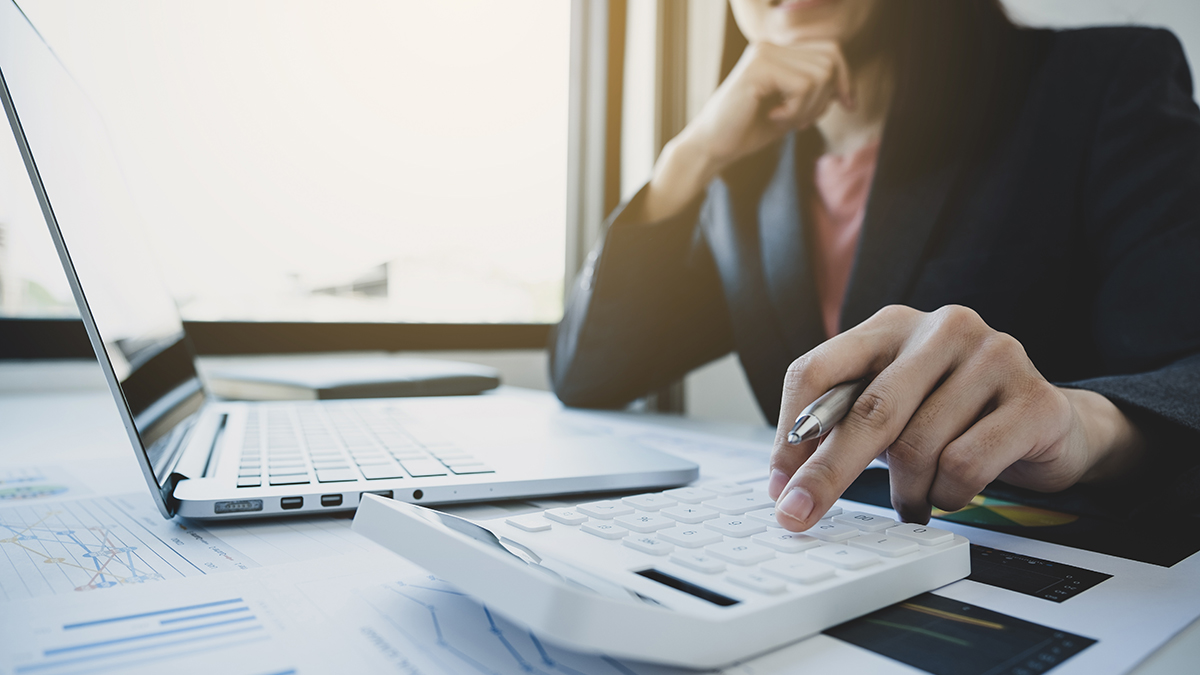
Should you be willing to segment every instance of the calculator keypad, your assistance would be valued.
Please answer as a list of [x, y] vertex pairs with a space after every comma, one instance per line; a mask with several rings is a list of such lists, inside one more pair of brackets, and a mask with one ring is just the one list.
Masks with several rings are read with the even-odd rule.
[[841, 574], [862, 573], [883, 562], [915, 554], [923, 548], [950, 543], [954, 534], [928, 526], [899, 523], [886, 517], [834, 507], [815, 526], [800, 534], [781, 528], [775, 519], [774, 505], [765, 492], [733, 483], [718, 483], [609, 500], [596, 501], [509, 518], [508, 523], [526, 532], [544, 532], [548, 526], [573, 528], [600, 541], [608, 541], [668, 562], [701, 575], [710, 576], [760, 594], [775, 595], [788, 592], [789, 584], [798, 589], [820, 583]]

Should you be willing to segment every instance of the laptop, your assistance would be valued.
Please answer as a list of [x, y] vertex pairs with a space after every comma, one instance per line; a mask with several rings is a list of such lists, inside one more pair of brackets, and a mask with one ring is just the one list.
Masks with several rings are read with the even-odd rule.
[[160, 263], [149, 247], [102, 122], [87, 98], [14, 2], [0, 0], [0, 97], [88, 333], [145, 478], [163, 516], [215, 519], [355, 509], [366, 492], [426, 504], [521, 498], [596, 491], [624, 491], [685, 484], [699, 477], [695, 463], [593, 431], [575, 412], [564, 410], [544, 396], [507, 395], [307, 402], [222, 402], [211, 397], [197, 374], [194, 355], [176, 307], [155, 267]]

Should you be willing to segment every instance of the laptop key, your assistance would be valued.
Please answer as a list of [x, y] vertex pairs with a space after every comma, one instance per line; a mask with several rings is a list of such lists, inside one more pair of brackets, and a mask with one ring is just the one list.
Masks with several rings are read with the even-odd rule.
[[434, 460], [402, 460], [401, 464], [406, 471], [414, 477], [419, 477], [442, 476], [447, 475], [447, 469], [442, 465]]
[[273, 475], [269, 477], [269, 485], [287, 485], [306, 484], [310, 482], [309, 476], [306, 474], [300, 474], [296, 475], [291, 475], [281, 476]]
[[474, 464], [470, 465], [451, 466], [450, 468], [453, 473], [457, 475], [464, 475], [475, 474], [492, 473], [495, 471], [490, 466], [482, 464]]
[[361, 466], [360, 469], [365, 478], [371, 480], [401, 478], [405, 477], [405, 474], [401, 468], [393, 463], [388, 465], [377, 465]]
[[248, 476], [244, 477], [239, 477], [237, 483], [237, 487], [241, 488], [246, 487], [257, 487], [261, 486], [261, 478], [258, 476]]
[[350, 469], [329, 469], [325, 470], [317, 470], [317, 480], [322, 483], [334, 482], [355, 481], [358, 477], [358, 473]]

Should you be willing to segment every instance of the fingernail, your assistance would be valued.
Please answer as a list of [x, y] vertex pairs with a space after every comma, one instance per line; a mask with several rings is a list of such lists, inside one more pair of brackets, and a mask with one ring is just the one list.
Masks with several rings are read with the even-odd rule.
[[777, 500], [781, 494], [789, 479], [787, 475], [778, 469], [774, 469], [771, 473], [768, 484], [768, 493], [771, 498]]
[[813, 501], [810, 495], [803, 489], [797, 487], [791, 489], [777, 505], [777, 510], [786, 514], [795, 520], [803, 522], [808, 518], [813, 509]]

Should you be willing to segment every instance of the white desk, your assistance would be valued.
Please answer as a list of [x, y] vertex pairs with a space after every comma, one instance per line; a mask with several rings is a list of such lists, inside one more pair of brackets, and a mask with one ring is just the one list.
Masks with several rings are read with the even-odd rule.
[[[77, 476], [86, 476], [86, 483], [109, 493], [138, 493], [146, 489], [112, 402], [94, 363], [0, 363], [0, 470], [9, 467], [56, 464], [67, 467]], [[1200, 661], [1200, 622], [1195, 622], [1133, 671], [1141, 675], [1165, 675], [1169, 673], [1193, 672]], [[702, 424], [679, 418], [638, 416], [638, 420], [664, 427], [698, 430], [732, 439], [771, 442], [772, 430], [738, 425]], [[261, 531], [255, 540], [269, 541], [271, 529], [286, 528], [285, 521], [275, 524], [269, 522], [253, 525]], [[336, 547], [338, 534], [329, 534], [331, 545]], [[10, 647], [4, 644], [5, 637], [0, 634], [0, 651]], [[57, 596], [59, 602], [70, 602], [70, 597]], [[0, 615], [5, 614], [0, 600]]]

